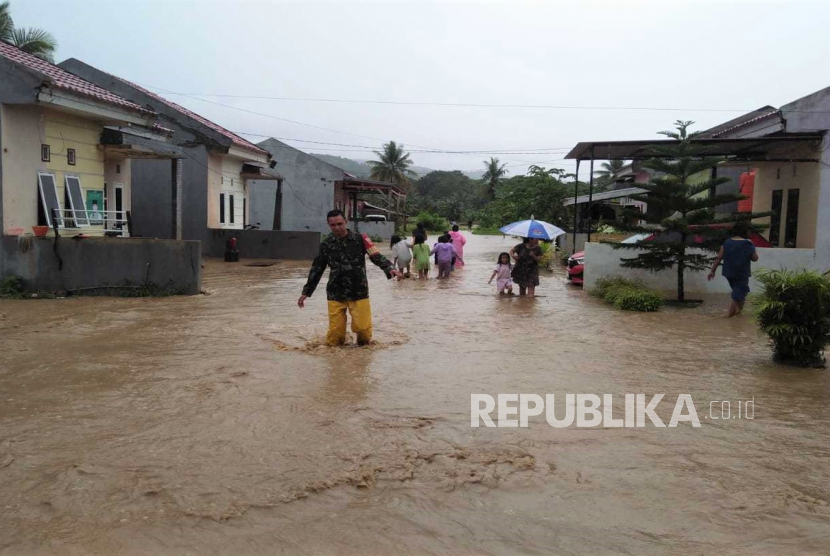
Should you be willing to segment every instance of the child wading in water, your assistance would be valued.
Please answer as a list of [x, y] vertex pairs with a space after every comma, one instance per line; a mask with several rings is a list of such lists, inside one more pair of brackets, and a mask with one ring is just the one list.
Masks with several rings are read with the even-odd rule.
[[496, 267], [495, 267], [488, 283], [489, 285], [495, 277], [497, 280], [497, 290], [500, 295], [512, 295], [513, 291], [512, 289], [513, 285], [511, 276], [512, 266], [509, 253], [504, 252], [499, 255]]
[[[406, 278], [410, 278], [410, 266], [412, 259], [412, 255], [409, 249], [413, 246], [408, 241], [404, 240], [398, 235], [392, 235], [390, 245], [392, 251], [393, 265], [397, 265], [397, 268], [403, 273]], [[398, 277], [399, 282], [402, 277]]]
[[430, 270], [430, 250], [428, 246], [425, 242], [425, 237], [419, 233], [414, 236], [414, 243], [412, 250], [415, 262], [415, 267], [418, 272], [419, 279], [428, 279]]
[[439, 242], [433, 248], [431, 253], [436, 255], [437, 262], [439, 271], [438, 276], [439, 279], [445, 278], [449, 278], [453, 259], [457, 257], [457, 253], [448, 236], [444, 234], [444, 236], [439, 237]]

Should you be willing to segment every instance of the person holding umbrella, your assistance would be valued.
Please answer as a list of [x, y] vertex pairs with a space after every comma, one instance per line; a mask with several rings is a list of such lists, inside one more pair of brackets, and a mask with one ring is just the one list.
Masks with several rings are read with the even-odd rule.
[[510, 255], [516, 262], [512, 274], [513, 281], [519, 286], [520, 295], [535, 296], [535, 287], [539, 285], [539, 261], [544, 254], [539, 244], [539, 240], [546, 240], [551, 241], [560, 235], [565, 234], [564, 230], [546, 222], [538, 221], [531, 217], [531, 219], [512, 223], [499, 229], [503, 234], [518, 236], [524, 238], [522, 243], [510, 250]]
[[510, 255], [516, 262], [511, 274], [513, 280], [519, 287], [519, 295], [535, 296], [535, 288], [539, 283], [539, 261], [543, 254], [538, 239], [532, 238], [524, 238], [522, 242], [511, 249]]

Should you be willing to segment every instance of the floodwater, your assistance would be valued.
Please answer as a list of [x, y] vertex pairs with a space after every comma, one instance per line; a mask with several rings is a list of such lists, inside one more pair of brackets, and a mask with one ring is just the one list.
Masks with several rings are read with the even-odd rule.
[[[538, 299], [497, 298], [486, 282], [499, 252], [509, 249], [510, 239], [473, 236], [467, 246], [468, 266], [446, 281], [387, 283], [380, 270], [368, 265], [377, 343], [369, 347], [328, 348], [320, 345], [326, 326], [324, 285], [302, 311], [295, 306], [309, 263], [279, 262], [267, 268], [208, 261], [203, 282], [210, 295], [155, 299], [93, 298], [0, 302], [0, 555], [388, 555], [697, 554], [794, 555], [830, 553], [830, 373], [776, 366], [749, 316], [723, 320], [726, 297], [711, 298], [697, 309], [667, 309], [655, 314], [620, 313], [566, 283], [562, 270], [543, 274]], [[553, 428], [540, 416], [531, 418], [529, 428], [470, 428], [471, 393], [614, 394], [615, 411], [621, 411], [624, 393], [666, 394], [656, 412], [667, 422], [679, 394], [692, 394], [702, 427], [681, 423], [675, 428]], [[730, 401], [733, 418], [739, 402], [755, 399], [754, 419], [719, 419], [722, 401]]]

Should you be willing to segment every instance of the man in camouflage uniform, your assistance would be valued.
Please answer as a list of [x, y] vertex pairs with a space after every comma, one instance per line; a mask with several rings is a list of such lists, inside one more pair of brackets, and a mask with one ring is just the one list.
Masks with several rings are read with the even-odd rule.
[[[361, 345], [368, 344], [372, 338], [372, 323], [365, 263], [366, 247], [362, 236], [349, 230], [344, 214], [338, 210], [331, 210], [326, 217], [332, 233], [322, 241], [318, 255], [312, 263], [307, 282], [298, 301], [298, 306], [303, 309], [305, 300], [313, 294], [327, 266], [331, 269], [326, 290], [328, 302], [329, 326], [326, 338], [327, 345], [335, 346], [344, 344], [346, 339], [346, 310], [352, 317], [352, 330], [357, 336], [357, 342]], [[374, 250], [369, 254], [372, 263], [383, 269], [388, 279], [401, 275], [384, 256]]]

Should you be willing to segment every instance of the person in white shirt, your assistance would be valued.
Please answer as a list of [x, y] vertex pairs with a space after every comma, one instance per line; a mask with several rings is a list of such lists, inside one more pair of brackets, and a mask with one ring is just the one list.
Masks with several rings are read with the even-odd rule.
[[[412, 246], [409, 241], [403, 239], [397, 235], [392, 235], [390, 245], [392, 252], [392, 259], [393, 265], [397, 265], [397, 268], [403, 273], [405, 278], [410, 278], [410, 267], [412, 259], [412, 254], [410, 250]], [[402, 278], [398, 277], [398, 281]]]

